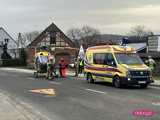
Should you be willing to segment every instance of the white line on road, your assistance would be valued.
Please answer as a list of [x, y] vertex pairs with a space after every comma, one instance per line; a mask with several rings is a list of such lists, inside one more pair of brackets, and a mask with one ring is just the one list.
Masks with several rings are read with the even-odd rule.
[[33, 73], [34, 71], [35, 70], [26, 69], [14, 68], [0, 68], [0, 70], [10, 71], [11, 72], [15, 72], [28, 73]]
[[43, 97], [48, 98], [52, 98], [56, 96], [46, 95]]
[[36, 78], [29, 77], [29, 78], [26, 79], [32, 80], [36, 80]]
[[102, 94], [106, 94], [106, 92], [99, 91], [91, 89], [85, 89], [85, 90], [93, 92]]
[[51, 83], [50, 81], [51, 84], [60, 85], [62, 84], [59, 82], [52, 81]]
[[152, 105], [159, 106], [160, 106], [160, 102], [156, 102], [152, 103]]

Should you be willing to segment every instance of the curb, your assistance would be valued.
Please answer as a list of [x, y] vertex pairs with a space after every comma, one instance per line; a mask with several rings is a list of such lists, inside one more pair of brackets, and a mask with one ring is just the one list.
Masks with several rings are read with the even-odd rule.
[[151, 84], [148, 86], [160, 87], [160, 85], [155, 84]]
[[[17, 118], [19, 119], [15, 118], [18, 120], [37, 120], [35, 119], [42, 120], [52, 120], [49, 117], [41, 113], [38, 109], [36, 111], [35, 109], [32, 105], [25, 102], [21, 99], [16, 97], [17, 96], [12, 96], [11, 94], [6, 91], [3, 91], [1, 88], [0, 91], [0, 95], [6, 98], [5, 99], [7, 102], [8, 100], [9, 106], [10, 104], [13, 108], [14, 106], [13, 113], [14, 111], [16, 112], [17, 110], [18, 114], [16, 115], [20, 114], [24, 119], [20, 118], [21, 119]], [[6, 120], [10, 120], [10, 117], [9, 119], [7, 118]], [[8, 113], [5, 114], [8, 115]]]
[[151, 83], [150, 86], [160, 87], [160, 80], [154, 80], [154, 83]]

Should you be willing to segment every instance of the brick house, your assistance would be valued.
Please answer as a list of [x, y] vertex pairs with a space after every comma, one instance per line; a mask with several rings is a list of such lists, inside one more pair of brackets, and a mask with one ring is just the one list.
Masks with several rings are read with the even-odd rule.
[[34, 62], [34, 58], [36, 49], [37, 47], [46, 46], [51, 50], [51, 54], [55, 55], [56, 62], [57, 64], [60, 59], [60, 58], [64, 58], [67, 63], [72, 63], [75, 57], [76, 57], [78, 53], [78, 49], [76, 47], [75, 49], [75, 45], [58, 27], [53, 23], [45, 29], [39, 36], [28, 45], [27, 50], [27, 63], [29, 66], [33, 66]]

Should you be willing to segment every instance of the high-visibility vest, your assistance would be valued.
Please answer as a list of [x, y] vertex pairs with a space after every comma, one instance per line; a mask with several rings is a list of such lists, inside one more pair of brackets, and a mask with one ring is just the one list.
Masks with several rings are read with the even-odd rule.
[[83, 66], [84, 64], [83, 60], [80, 61], [80, 66]]

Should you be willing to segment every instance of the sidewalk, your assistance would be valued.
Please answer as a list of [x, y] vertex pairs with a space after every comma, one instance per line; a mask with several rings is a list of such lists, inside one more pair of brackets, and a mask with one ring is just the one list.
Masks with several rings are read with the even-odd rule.
[[40, 114], [40, 113], [35, 112], [36, 110], [31, 109], [27, 104], [23, 103], [23, 105], [15, 100], [14, 100], [6, 95], [6, 93], [3, 93], [0, 89], [0, 120], [41, 120], [41, 119], [45, 120], [49, 120], [47, 117], [47, 119], [41, 115]]
[[25, 116], [20, 113], [21, 112], [17, 110], [13, 104], [10, 99], [1, 93], [0, 94], [0, 116], [1, 118], [0, 119], [3, 120], [14, 120], [12, 119], [17, 120], [28, 120]]
[[151, 83], [151, 87], [152, 86], [160, 87], [160, 80], [154, 80], [154, 83]]

